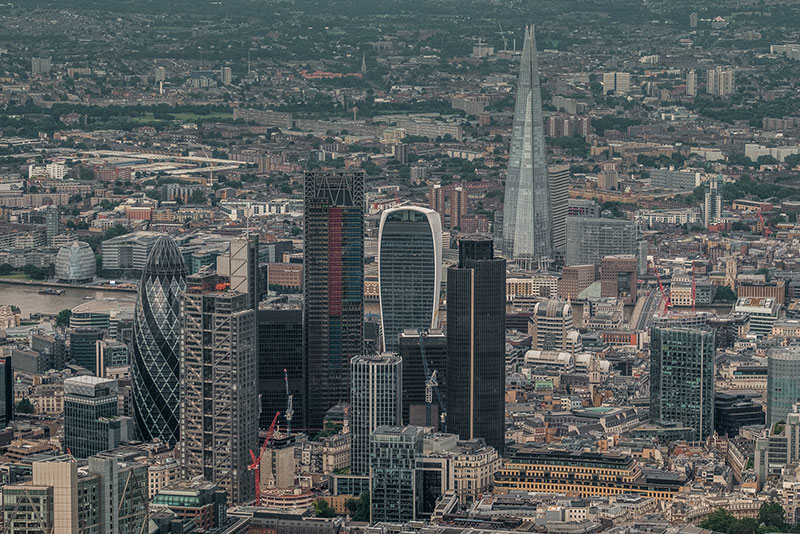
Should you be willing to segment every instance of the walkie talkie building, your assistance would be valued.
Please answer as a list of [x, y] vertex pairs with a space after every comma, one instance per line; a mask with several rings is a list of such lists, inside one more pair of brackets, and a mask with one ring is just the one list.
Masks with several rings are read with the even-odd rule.
[[526, 31], [517, 90], [503, 212], [503, 250], [506, 256], [514, 260], [520, 267], [528, 269], [545, 266], [553, 259], [553, 221], [546, 153], [541, 96], [534, 28], [530, 27]]
[[134, 416], [138, 432], [143, 440], [158, 438], [173, 447], [179, 438], [179, 365], [181, 333], [180, 300], [185, 288], [186, 268], [180, 251], [174, 240], [168, 236], [161, 236], [149, 254], [141, 279], [134, 318], [134, 332], [133, 355], [131, 368]]

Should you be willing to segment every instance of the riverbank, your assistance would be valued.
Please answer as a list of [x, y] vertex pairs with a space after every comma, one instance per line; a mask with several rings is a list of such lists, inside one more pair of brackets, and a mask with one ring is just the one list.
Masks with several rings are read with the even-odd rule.
[[72, 289], [80, 289], [98, 291], [111, 291], [131, 293], [136, 293], [139, 289], [128, 286], [101, 286], [89, 284], [73, 284], [58, 282], [35, 280], [24, 280], [18, 279], [0, 278], [0, 284], [25, 286], [46, 287]]

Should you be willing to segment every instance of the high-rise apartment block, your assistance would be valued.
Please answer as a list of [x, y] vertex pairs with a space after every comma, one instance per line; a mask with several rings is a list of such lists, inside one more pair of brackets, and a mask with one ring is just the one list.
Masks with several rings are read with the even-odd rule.
[[180, 403], [181, 469], [184, 480], [201, 476], [225, 489], [231, 504], [239, 504], [252, 500], [254, 495], [254, 474], [246, 468], [250, 463], [250, 450], [258, 450], [258, 383], [256, 314], [248, 294], [225, 289], [217, 290], [219, 277], [208, 274], [195, 274], [187, 278], [187, 286], [181, 310], [183, 337], [180, 366]]
[[439, 306], [442, 271], [442, 233], [439, 216], [435, 211], [419, 207], [403, 207], [388, 209], [382, 213], [378, 241], [379, 294], [384, 350], [397, 352], [399, 334], [407, 329], [426, 330], [438, 327]]
[[715, 340], [714, 331], [685, 328], [667, 328], [653, 327], [651, 331], [650, 364], [650, 414], [651, 420], [664, 423], [677, 422], [694, 429], [694, 441], [703, 441], [714, 433]]
[[447, 420], [448, 430], [464, 439], [483, 438], [501, 454], [504, 448], [505, 406], [505, 294], [506, 260], [494, 257], [492, 239], [476, 237], [466, 237], [460, 240], [458, 265], [449, 267], [447, 285], [448, 308], [447, 343], [447, 395], [448, 409]]
[[168, 236], [161, 236], [152, 248], [142, 273], [134, 316], [134, 335], [131, 371], [134, 415], [139, 435], [143, 440], [159, 439], [173, 447], [179, 441], [179, 377], [179, 368], [181, 340], [180, 300], [185, 289], [185, 279], [187, 271], [181, 252], [173, 239]]
[[154, 68], [154, 79], [156, 83], [162, 82], [166, 80], [166, 69], [162, 66], [158, 66]]
[[370, 498], [371, 502], [370, 523], [381, 522], [402, 523], [417, 519], [417, 515], [422, 509], [423, 483], [422, 474], [416, 468], [416, 462], [423, 450], [423, 429], [415, 426], [398, 427], [384, 426], [375, 429], [370, 438]]
[[51, 58], [47, 57], [48, 58], [31, 58], [31, 76], [43, 76], [49, 74], [51, 67]]
[[519, 74], [504, 202], [502, 248], [504, 253], [524, 268], [545, 267], [553, 258], [553, 220], [550, 185], [547, 165], [543, 117], [534, 28], [529, 26], [526, 30]]
[[118, 416], [118, 381], [90, 376], [79, 376], [64, 380], [64, 449], [77, 458], [84, 458], [117, 447], [120, 443], [134, 440], [134, 426], [131, 418]]
[[578, 217], [567, 217], [566, 265], [599, 264], [603, 257], [618, 254], [636, 254], [638, 247], [638, 232], [634, 221], [618, 219]]
[[735, 91], [735, 72], [733, 68], [719, 66], [707, 71], [707, 79], [706, 92], [711, 95], [718, 96], [727, 96], [731, 94]]
[[351, 362], [351, 421], [350, 425], [352, 437], [351, 454], [351, 466], [353, 474], [366, 476], [369, 472], [370, 460], [370, 436], [375, 429], [381, 426], [399, 426], [401, 422], [402, 398], [402, 361], [399, 356], [388, 353], [380, 355], [356, 356]]
[[692, 69], [693, 70], [688, 71], [686, 81], [686, 92], [687, 96], [693, 97], [697, 96], [698, 92], [698, 83], [697, 74], [696, 70]]
[[704, 197], [704, 210], [703, 215], [706, 228], [721, 221], [722, 217], [722, 194], [719, 188], [719, 177], [715, 175], [709, 179]]
[[552, 246], [555, 251], [564, 251], [566, 246], [566, 221], [568, 213], [569, 186], [570, 178], [570, 169], [568, 165], [559, 165], [548, 167], [551, 204], [552, 222]]
[[305, 174], [304, 198], [304, 346], [308, 372], [307, 386], [308, 426], [321, 429], [326, 410], [350, 398], [349, 361], [363, 352], [364, 246], [364, 172], [353, 173], [311, 172]]
[[630, 92], [631, 83], [630, 78], [630, 73], [624, 72], [608, 72], [603, 74], [603, 92], [607, 94], [613, 92], [616, 94], [626, 94]]

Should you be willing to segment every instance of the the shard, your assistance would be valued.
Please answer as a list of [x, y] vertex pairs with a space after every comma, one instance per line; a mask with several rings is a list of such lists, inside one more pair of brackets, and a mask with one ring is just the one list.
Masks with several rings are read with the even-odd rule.
[[503, 220], [503, 252], [521, 267], [527, 269], [545, 268], [553, 258], [552, 229], [552, 215], [539, 77], [534, 27], [526, 27], [517, 91], [505, 194]]

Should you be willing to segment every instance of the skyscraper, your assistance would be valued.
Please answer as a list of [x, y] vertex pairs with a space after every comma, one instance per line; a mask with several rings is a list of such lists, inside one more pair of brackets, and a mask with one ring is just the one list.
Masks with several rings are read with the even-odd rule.
[[184, 480], [200, 476], [226, 490], [232, 506], [252, 500], [254, 496], [254, 473], [247, 469], [250, 462], [249, 450], [258, 450], [257, 345], [256, 313], [250, 305], [248, 294], [225, 289], [218, 290], [218, 276], [210, 274], [189, 275], [181, 309], [183, 337], [180, 365], [180, 404], [181, 470]]
[[789, 346], [771, 349], [768, 353], [766, 424], [771, 426], [778, 422], [786, 422], [787, 414], [791, 412], [794, 404], [800, 402], [800, 346], [793, 345]]
[[180, 299], [185, 289], [186, 269], [181, 252], [173, 239], [168, 236], [161, 236], [151, 250], [142, 274], [134, 315], [134, 337], [131, 370], [134, 416], [140, 437], [145, 440], [157, 438], [173, 447], [179, 439], [179, 370], [181, 331]]
[[634, 222], [628, 220], [604, 218], [574, 217], [566, 217], [566, 232], [567, 238], [565, 260], [566, 265], [599, 264], [604, 256], [623, 254], [636, 254], [638, 250], [638, 231]]
[[[427, 362], [428, 371], [431, 375], [435, 371], [437, 375], [438, 390], [446, 406], [447, 377], [447, 338], [440, 330], [424, 331], [421, 336], [417, 330], [409, 330], [399, 334], [398, 352], [402, 360], [403, 377], [402, 384], [403, 391], [402, 398], [402, 419], [404, 424], [420, 426], [429, 426], [427, 419], [426, 386], [427, 378], [423, 361], [423, 355]], [[435, 392], [431, 401], [431, 415], [430, 426], [437, 426], [440, 419], [440, 406]]]
[[697, 74], [696, 70], [692, 69], [688, 71], [686, 81], [686, 92], [687, 96], [695, 97], [698, 93], [698, 85]]
[[383, 522], [401, 523], [417, 519], [417, 515], [422, 509], [423, 486], [422, 473], [416, 469], [416, 459], [422, 455], [424, 429], [413, 426], [399, 427], [384, 426], [376, 428], [370, 439], [370, 498], [371, 504], [370, 523]]
[[704, 202], [704, 212], [703, 214], [706, 229], [711, 225], [720, 221], [722, 216], [722, 195], [718, 188], [719, 183], [717, 175], [712, 175], [708, 183], [708, 187], [705, 193]]
[[270, 425], [277, 410], [282, 413], [280, 424], [285, 428], [287, 413], [286, 380], [288, 380], [288, 390], [293, 402], [292, 426], [305, 429], [305, 382], [307, 370], [303, 356], [303, 340], [302, 313], [301, 308], [283, 304], [269, 305], [263, 303], [258, 312], [258, 355], [259, 393], [261, 401], [259, 427], [266, 430]]
[[230, 247], [228, 253], [217, 257], [217, 274], [229, 279], [231, 290], [247, 294], [249, 306], [256, 310], [261, 294], [261, 286], [259, 282], [258, 261], [259, 244], [257, 235], [238, 238], [230, 240]]
[[114, 448], [124, 441], [134, 440], [134, 422], [128, 417], [118, 417], [118, 381], [90, 376], [79, 376], [64, 380], [64, 448], [77, 458], [86, 458], [97, 453]]
[[79, 327], [71, 331], [69, 336], [70, 346], [70, 357], [72, 362], [85, 368], [96, 375], [96, 342], [103, 338], [103, 331], [97, 328], [83, 327]]
[[379, 426], [397, 426], [401, 424], [402, 364], [401, 358], [393, 354], [385, 353], [381, 355], [356, 356], [351, 362], [351, 432], [352, 436], [351, 455], [351, 470], [354, 475], [369, 475], [370, 455], [370, 435]]
[[668, 328], [652, 327], [651, 338], [650, 414], [651, 420], [661, 422], [677, 422], [694, 429], [694, 440], [703, 441], [714, 432], [714, 400], [715, 372], [714, 368], [715, 346], [714, 331], [683, 328]]
[[442, 257], [442, 234], [440, 217], [434, 210], [414, 206], [405, 206], [386, 210], [382, 213], [378, 241], [379, 293], [383, 331], [383, 344], [386, 351], [397, 352], [398, 335], [406, 329], [426, 329], [436, 328], [438, 320]]
[[566, 245], [566, 220], [569, 209], [568, 205], [569, 195], [570, 169], [569, 165], [557, 165], [548, 168], [551, 201], [552, 225], [553, 238], [552, 239], [552, 244], [554, 251], [560, 251], [563, 255]]
[[0, 430], [10, 426], [13, 418], [14, 403], [13, 380], [13, 371], [11, 361], [11, 356], [0, 358]]
[[338, 403], [349, 399], [349, 363], [352, 358], [361, 354], [363, 349], [364, 235], [364, 172], [353, 173], [329, 172], [310, 172], [305, 174], [304, 195], [304, 347], [308, 373], [307, 385], [308, 427], [321, 428], [325, 412]]
[[544, 128], [534, 27], [526, 28], [518, 82], [504, 203], [503, 225], [503, 248], [506, 256], [513, 258], [521, 267], [530, 268], [549, 262], [553, 256], [553, 233], [549, 179], [547, 167]]
[[448, 269], [447, 292], [448, 303], [447, 344], [447, 429], [464, 439], [483, 438], [502, 455], [504, 449], [505, 343], [505, 296], [506, 260], [493, 257], [493, 240], [479, 237], [464, 237], [459, 244], [459, 264]]

